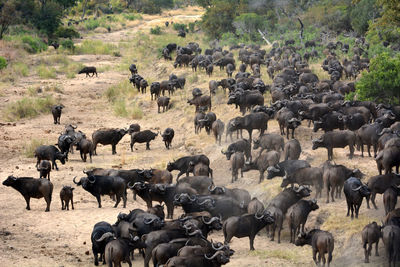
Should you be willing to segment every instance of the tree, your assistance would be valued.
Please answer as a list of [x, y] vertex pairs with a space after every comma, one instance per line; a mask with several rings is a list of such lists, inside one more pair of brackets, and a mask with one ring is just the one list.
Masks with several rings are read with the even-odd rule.
[[57, 29], [61, 23], [61, 19], [63, 14], [63, 9], [61, 5], [54, 1], [49, 1], [41, 0], [43, 1], [41, 6], [36, 8], [34, 14], [34, 23], [37, 29], [42, 31], [50, 38], [52, 38], [54, 33]]
[[3, 35], [7, 32], [10, 25], [14, 24], [17, 20], [17, 13], [15, 1], [11, 0], [7, 1], [8, 0], [1, 0], [0, 3], [0, 39], [2, 39]]
[[398, 53], [394, 58], [387, 53], [378, 54], [374, 59], [371, 60], [370, 68], [370, 72], [363, 72], [362, 76], [356, 84], [356, 94], [360, 100], [371, 100], [379, 102], [396, 104], [400, 104], [400, 56]]
[[266, 27], [266, 21], [265, 17], [258, 15], [254, 13], [244, 13], [234, 19], [233, 25], [236, 29], [236, 33], [240, 36], [244, 36], [248, 38], [252, 41], [256, 41], [260, 39], [261, 38], [258, 32], [258, 29], [262, 30], [260, 31], [265, 31]]
[[376, 0], [361, 0], [353, 7], [350, 13], [351, 15], [352, 21], [351, 19], [351, 24], [353, 28], [358, 34], [363, 35], [367, 32], [370, 20], [373, 20], [379, 16], [379, 10], [377, 6], [376, 5]]
[[215, 38], [219, 38], [224, 33], [229, 32], [233, 32], [234, 28], [232, 24], [233, 21], [237, 15], [236, 7], [239, 5], [233, 1], [224, 1], [220, 0], [218, 1], [214, 1], [212, 7], [207, 9], [205, 13], [202, 18], [202, 25], [201, 23], [203, 29], [210, 37]]

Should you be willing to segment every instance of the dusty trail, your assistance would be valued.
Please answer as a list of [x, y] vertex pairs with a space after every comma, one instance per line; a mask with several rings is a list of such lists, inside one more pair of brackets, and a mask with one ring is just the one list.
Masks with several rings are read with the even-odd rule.
[[[31, 211], [26, 211], [23, 198], [13, 189], [0, 186], [0, 258], [2, 266], [93, 266], [93, 257], [91, 251], [90, 235], [93, 225], [100, 221], [115, 222], [118, 213], [138, 208], [145, 208], [143, 201], [133, 202], [131, 193], [128, 194], [127, 208], [112, 208], [113, 202], [107, 197], [103, 197], [103, 208], [98, 210], [96, 200], [79, 186], [74, 192], [75, 211], [61, 211], [59, 196], [59, 191], [63, 185], [73, 185], [72, 180], [74, 176], [83, 176], [82, 170], [89, 167], [156, 168], [164, 168], [169, 160], [192, 153], [203, 153], [209, 156], [217, 185], [230, 184], [231, 175], [229, 169], [229, 163], [220, 152], [221, 147], [215, 144], [213, 138], [203, 132], [198, 136], [193, 135], [193, 107], [188, 108], [184, 102], [192, 88], [189, 84], [184, 91], [180, 91], [174, 96], [177, 106], [164, 114], [157, 114], [156, 103], [150, 103], [150, 95], [137, 96], [145, 115], [139, 122], [143, 129], [162, 130], [169, 126], [173, 126], [175, 130], [175, 137], [171, 151], [167, 151], [159, 138], [151, 143], [151, 150], [146, 151], [144, 143], [135, 145], [139, 150], [130, 153], [128, 136], [124, 137], [117, 147], [117, 155], [112, 156], [110, 146], [98, 147], [98, 156], [93, 158], [93, 163], [83, 163], [77, 153], [71, 155], [68, 163], [60, 167], [60, 171], [51, 173], [51, 180], [54, 185], [53, 202], [49, 213], [44, 212], [44, 200], [31, 200]], [[88, 65], [103, 66], [108, 65], [112, 68], [96, 78], [86, 78], [82, 75], [70, 80], [60, 76], [55, 81], [63, 86], [63, 93], [53, 93], [66, 107], [61, 118], [61, 126], [52, 124], [52, 115], [44, 115], [33, 119], [19, 121], [14, 125], [0, 125], [0, 177], [4, 180], [8, 175], [36, 177], [35, 159], [25, 157], [21, 152], [32, 138], [44, 140], [50, 144], [55, 143], [65, 124], [74, 123], [81, 130], [90, 136], [95, 129], [106, 127], [125, 127], [134, 121], [114, 116], [113, 111], [102, 94], [108, 87], [128, 78], [128, 71], [119, 71], [112, 67], [120, 63], [123, 58], [101, 55], [69, 56], [74, 61]], [[249, 252], [248, 239], [233, 239], [231, 246], [236, 252], [227, 266], [312, 266], [310, 247], [300, 248], [288, 243], [289, 234], [285, 222], [282, 234], [282, 243], [270, 242], [263, 230], [255, 241], [256, 252]], [[320, 210], [310, 215], [309, 228], [316, 223], [323, 224], [330, 215], [334, 216], [329, 226], [334, 229], [335, 247], [333, 266], [381, 266], [383, 258], [371, 257], [370, 265], [364, 265], [359, 234], [349, 235], [345, 227], [359, 230], [361, 226], [345, 217], [346, 209], [344, 199], [325, 205], [325, 193], [320, 201]], [[94, 34], [84, 38], [98, 39], [106, 42], [117, 43], [132, 37], [134, 33], [158, 25], [162, 26], [165, 20], [183, 21], [199, 19], [200, 15], [165, 14], [160, 18], [144, 18], [136, 27], [105, 34]], [[258, 185], [258, 172], [249, 172], [232, 186], [248, 189], [255, 196], [266, 201], [279, 192], [280, 179], [266, 181]], [[311, 151], [310, 138], [314, 135], [309, 128], [302, 127], [296, 132], [304, 150], [301, 158], [309, 160], [313, 166], [317, 166], [326, 159], [326, 150]], [[19, 99], [30, 85], [51, 83], [55, 80], [43, 81], [36, 77], [27, 77], [4, 91], [4, 96], [0, 97], [0, 109], [4, 108], [5, 103]], [[358, 167], [366, 173], [368, 177], [377, 173], [371, 158], [362, 158], [357, 155], [354, 160], [348, 161], [344, 150], [338, 149], [335, 153], [336, 162], [351, 167]], [[383, 216], [381, 197], [377, 197], [379, 210], [368, 210], [362, 205], [360, 220], [366, 222]], [[232, 107], [222, 104], [213, 109], [224, 122], [240, 113]], [[279, 133], [276, 121], [270, 121], [268, 132]], [[223, 241], [223, 236], [221, 232], [210, 235], [213, 240]], [[132, 265], [142, 267], [143, 261], [138, 254]], [[166, 79], [173, 70], [170, 63], [162, 63], [167, 69]], [[144, 70], [145, 75], [157, 71], [158, 65], [152, 69]], [[221, 94], [215, 102], [224, 104], [225, 98]], [[176, 70], [178, 73], [190, 73], [190, 69]], [[225, 76], [223, 72], [215, 71], [218, 78]], [[206, 80], [201, 88], [208, 88]], [[382, 248], [379, 253], [384, 254]]]

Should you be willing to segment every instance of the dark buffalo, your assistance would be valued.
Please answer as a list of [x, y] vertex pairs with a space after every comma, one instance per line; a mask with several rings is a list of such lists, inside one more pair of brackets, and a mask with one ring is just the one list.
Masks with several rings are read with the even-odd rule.
[[73, 198], [73, 190], [75, 189], [70, 186], [63, 186], [63, 187], [60, 192], [60, 197], [62, 205], [62, 210], [66, 210], [65, 209], [69, 210], [69, 202], [71, 202], [72, 209], [74, 209]]
[[243, 152], [245, 156], [247, 161], [251, 162], [252, 157], [251, 156], [251, 144], [248, 140], [244, 139], [241, 139], [229, 145], [226, 151], [222, 150], [221, 149], [221, 153], [225, 155], [228, 161], [231, 157], [235, 152]]
[[265, 151], [259, 155], [253, 162], [246, 162], [242, 169], [242, 173], [251, 170], [258, 170], [260, 174], [259, 179], [259, 183], [261, 183], [264, 179], [264, 174], [266, 170], [268, 170], [269, 167], [274, 166], [279, 163], [280, 155], [277, 151], [271, 151], [267, 152]]
[[393, 262], [393, 267], [397, 266], [396, 265], [396, 262], [398, 262], [400, 257], [400, 227], [395, 225], [386, 225], [382, 230], [382, 238], [385, 248], [389, 265], [389, 267], [391, 267]]
[[301, 232], [304, 232], [304, 228], [309, 214], [310, 212], [318, 209], [317, 201], [314, 199], [312, 200], [301, 200], [299, 201], [290, 208], [288, 216], [288, 224], [290, 231], [290, 243], [294, 243], [295, 242], [295, 238], [300, 232], [300, 226], [301, 228]]
[[311, 185], [315, 187], [316, 195], [315, 193], [315, 198], [318, 198], [318, 194], [321, 198], [322, 194], [323, 182], [323, 172], [321, 168], [315, 167], [307, 167], [298, 170], [291, 175], [292, 176], [287, 177], [282, 180], [281, 187], [285, 187], [290, 184], [294, 187], [294, 183], [297, 183], [299, 185]]
[[395, 209], [397, 202], [398, 196], [400, 196], [400, 187], [399, 187], [392, 185], [392, 186], [385, 190], [384, 194], [383, 195], [383, 201], [385, 209], [385, 213], [386, 215], [390, 212]]
[[[96, 73], [96, 77], [98, 77], [98, 76], [97, 72], [96, 67], [83, 67], [78, 73], [78, 74], [82, 74], [85, 73], [86, 75], [86, 77], [93, 77]], [[92, 76], [89, 75], [92, 74]]]
[[30, 198], [40, 198], [44, 197], [47, 205], [46, 208], [46, 212], [50, 211], [51, 197], [52, 199], [53, 184], [49, 180], [45, 179], [37, 179], [29, 177], [23, 177], [17, 178], [13, 176], [8, 176], [8, 178], [3, 181], [3, 185], [12, 187], [13, 188], [22, 194], [25, 199], [27, 205], [25, 209], [30, 210]]
[[174, 130], [171, 128], [166, 128], [161, 136], [162, 136], [165, 146], [168, 149], [170, 149], [172, 141], [174, 137]]
[[[371, 201], [376, 210], [377, 208], [375, 201], [376, 194], [383, 194], [387, 189], [393, 185], [397, 186], [400, 185], [400, 177], [399, 175], [390, 173], [391, 174], [379, 175], [371, 177], [368, 181], [368, 187], [371, 192]], [[369, 203], [369, 198], [367, 198], [367, 207], [370, 208]]]
[[268, 121], [270, 118], [268, 115], [262, 112], [257, 112], [259, 113], [251, 113], [243, 117], [236, 117], [232, 124], [236, 129], [246, 129], [249, 135], [249, 141], [251, 142], [252, 138], [252, 134], [253, 130], [257, 129], [260, 130], [260, 134], [262, 134], [267, 130], [268, 126]]
[[284, 147], [284, 160], [298, 160], [302, 151], [300, 143], [297, 139], [294, 139], [287, 141]]
[[[105, 248], [107, 243], [113, 239], [114, 239], [114, 231], [112, 227], [109, 223], [103, 221], [95, 224], [94, 226], [91, 234], [92, 250], [94, 257], [94, 263], [97, 267], [98, 265], [98, 254], [100, 254], [100, 260], [103, 260], [103, 264], [105, 264], [106, 263], [104, 255]], [[108, 233], [108, 239], [103, 236], [105, 234]], [[100, 241], [96, 241], [102, 237], [104, 238]]]
[[155, 133], [149, 130], [146, 130], [138, 132], [132, 134], [131, 137], [130, 147], [132, 152], [133, 152], [133, 148], [135, 143], [146, 143], [146, 150], [150, 150], [150, 142], [155, 139], [158, 135], [158, 133]]
[[349, 215], [351, 209], [351, 219], [353, 219], [353, 210], [355, 213], [355, 217], [358, 218], [358, 214], [364, 197], [367, 198], [371, 195], [370, 191], [367, 186], [360, 181], [360, 179], [353, 177], [351, 177], [344, 182], [344, 193], [346, 197], [347, 206], [348, 206], [347, 216], [350, 216]]
[[231, 217], [226, 220], [223, 225], [223, 231], [225, 240], [225, 244], [229, 243], [233, 237], [243, 238], [244, 237], [249, 237], [250, 243], [250, 250], [254, 250], [254, 239], [258, 232], [267, 225], [274, 223], [274, 217], [267, 211], [260, 214], [246, 214], [241, 216], [237, 216]]
[[126, 185], [124, 180], [120, 177], [107, 176], [103, 176], [93, 175], [95, 176], [83, 177], [77, 183], [75, 180], [76, 177], [74, 177], [73, 181], [76, 185], [80, 185], [87, 191], [96, 197], [98, 203], [98, 207], [101, 208], [101, 200], [100, 195], [107, 195], [111, 196], [116, 195], [116, 203], [114, 206], [116, 209], [122, 197], [123, 201], [123, 207], [126, 208]]
[[[312, 246], [313, 255], [313, 259], [318, 267], [322, 257], [323, 267], [327, 261], [329, 267], [330, 263], [332, 260], [332, 255], [334, 248], [334, 239], [331, 233], [317, 229], [313, 229], [307, 233], [301, 233], [297, 240], [295, 242], [295, 246], [303, 246], [307, 244]], [[325, 254], [328, 254], [328, 259], [325, 258]], [[318, 252], [318, 262], [316, 256]]]
[[[364, 227], [361, 234], [362, 236], [362, 241], [364, 250], [365, 258], [365, 263], [369, 263], [369, 256], [371, 256], [372, 245], [376, 242], [375, 251], [375, 256], [379, 256], [378, 250], [378, 246], [381, 235], [381, 228], [376, 222], [372, 222]], [[368, 247], [367, 249], [367, 245], [368, 243]]]
[[38, 167], [39, 163], [43, 160], [50, 160], [52, 163], [52, 169], [56, 168], [56, 170], [58, 170], [57, 163], [56, 165], [56, 160], [58, 160], [64, 165], [67, 157], [66, 153], [62, 153], [54, 146], [49, 146], [44, 145], [37, 147], [35, 150], [34, 155], [37, 159], [36, 167]]
[[167, 166], [167, 169], [170, 173], [174, 170], [178, 170], [180, 171], [177, 177], [178, 180], [182, 174], [186, 173], [186, 176], [189, 176], [189, 172], [187, 171], [189, 167], [189, 163], [192, 162], [196, 164], [200, 162], [208, 166], [210, 165], [210, 161], [208, 157], [202, 154], [199, 155], [189, 156], [187, 156], [183, 157], [173, 162], [169, 162]]
[[344, 131], [338, 131], [328, 132], [324, 134], [318, 139], [312, 140], [313, 144], [312, 149], [315, 150], [320, 147], [324, 147], [327, 149], [328, 153], [328, 160], [332, 160], [333, 158], [333, 148], [343, 148], [347, 146], [349, 146], [350, 153], [349, 157], [351, 160], [354, 154], [354, 146], [356, 143], [356, 136], [353, 131], [346, 130], [342, 130]]
[[39, 170], [40, 176], [39, 178], [48, 178], [48, 180], [50, 180], [51, 164], [49, 161], [45, 160], [42, 160], [37, 168], [38, 172]]
[[274, 166], [268, 167], [267, 172], [268, 172], [267, 179], [271, 179], [278, 176], [284, 177], [284, 176], [288, 177], [300, 169], [308, 167], [311, 167], [309, 163], [307, 161], [303, 160], [287, 160], [277, 164]]
[[52, 106], [51, 110], [54, 120], [54, 124], [60, 124], [60, 119], [62, 111], [62, 109], [65, 107], [62, 105], [55, 105], [53, 106]]
[[92, 135], [93, 145], [94, 155], [97, 155], [96, 148], [97, 148], [97, 144], [107, 145], [111, 145], [112, 147], [112, 155], [116, 154], [116, 146], [118, 143], [128, 131], [124, 129], [100, 129], [95, 131]]

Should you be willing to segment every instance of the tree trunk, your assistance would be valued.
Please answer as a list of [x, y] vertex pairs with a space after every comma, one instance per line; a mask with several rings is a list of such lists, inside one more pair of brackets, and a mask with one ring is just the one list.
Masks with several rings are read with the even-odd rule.
[[81, 19], [82, 21], [84, 18], [85, 14], [88, 0], [85, 0], [85, 2], [83, 6], [83, 13]]

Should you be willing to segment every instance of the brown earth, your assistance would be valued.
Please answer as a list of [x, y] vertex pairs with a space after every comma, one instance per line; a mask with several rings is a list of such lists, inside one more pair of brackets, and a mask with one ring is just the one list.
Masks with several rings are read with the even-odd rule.
[[[184, 155], [199, 153], [204, 153], [210, 158], [216, 184], [244, 188], [266, 203], [279, 192], [280, 178], [258, 184], [258, 172], [249, 172], [234, 184], [230, 184], [229, 163], [221, 153], [221, 147], [215, 144], [214, 140], [203, 131], [200, 135], [194, 135], [193, 122], [194, 108], [186, 104], [193, 87], [199, 87], [208, 92], [208, 77], [201, 71], [193, 75], [190, 69], [174, 70], [171, 62], [158, 61], [145, 67], [137, 62], [139, 73], [151, 81], [167, 79], [171, 72], [188, 77], [188, 81], [184, 91], [177, 92], [172, 98], [173, 108], [166, 113], [158, 114], [156, 103], [150, 101], [150, 95], [134, 95], [133, 99], [142, 109], [145, 115], [140, 121], [115, 116], [111, 106], [103, 95], [107, 88], [129, 78], [129, 70], [119, 71], [114, 67], [123, 62], [125, 55], [122, 50], [122, 58], [104, 55], [90, 55], [68, 56], [75, 62], [100, 67], [111, 66], [96, 78], [87, 78], [81, 76], [71, 79], [59, 74], [56, 79], [42, 80], [34, 74], [4, 87], [0, 103], [1, 111], [8, 104], [23, 97], [30, 86], [54, 84], [62, 85], [63, 93], [54, 93], [55, 98], [66, 106], [61, 119], [62, 125], [54, 125], [50, 114], [9, 124], [3, 122], [0, 127], [0, 178], [5, 179], [8, 175], [37, 177], [34, 158], [27, 158], [23, 153], [24, 148], [35, 138], [49, 144], [55, 143], [65, 124], [73, 123], [90, 137], [94, 130], [104, 127], [127, 127], [130, 123], [138, 122], [143, 129], [162, 130], [170, 126], [176, 130], [171, 150], [167, 151], [159, 137], [151, 143], [151, 150], [145, 151], [145, 144], [137, 144], [134, 153], [129, 150], [129, 136], [125, 136], [117, 147], [117, 155], [111, 155], [111, 148], [107, 146], [98, 146], [98, 156], [93, 158], [93, 163], [83, 163], [77, 153], [71, 155], [66, 165], [59, 164], [61, 170], [50, 173], [54, 188], [51, 212], [44, 213], [45, 203], [43, 199], [31, 201], [31, 211], [26, 211], [23, 197], [10, 187], [0, 186], [0, 266], [93, 266], [90, 237], [93, 225], [101, 220], [114, 223], [119, 212], [127, 212], [135, 208], [145, 208], [143, 201], [134, 202], [130, 192], [126, 209], [113, 207], [113, 202], [107, 197], [103, 198], [103, 208], [99, 209], [94, 197], [79, 187], [74, 190], [75, 210], [62, 211], [58, 193], [63, 185], [73, 185], [72, 178], [82, 176], [82, 170], [93, 167], [116, 168], [165, 168], [167, 162]], [[369, 210], [363, 205], [360, 211], [360, 219], [351, 221], [346, 215], [346, 206], [344, 198], [334, 203], [325, 204], [325, 193], [319, 201], [320, 209], [310, 215], [307, 228], [319, 227], [332, 232], [335, 239], [335, 248], [332, 266], [382, 266], [385, 258], [372, 256], [370, 265], [364, 264], [360, 236], [360, 230], [369, 222], [382, 219], [384, 213], [381, 196], [377, 197], [379, 210]], [[256, 251], [250, 252], [248, 239], [233, 239], [231, 246], [236, 252], [227, 266], [313, 266], [311, 247], [297, 247], [289, 243], [289, 232], [285, 221], [281, 244], [269, 241], [264, 230], [257, 236], [255, 242]], [[161, 16], [146, 16], [132, 27], [116, 32], [84, 36], [85, 39], [97, 39], [107, 42], [134, 41], [138, 31], [148, 32], [149, 28], [159, 24], [162, 28], [165, 20], [188, 21], [199, 19], [201, 10], [191, 9], [166, 13]], [[310, 128], [303, 126], [295, 132], [303, 147], [302, 159], [307, 159], [312, 166], [318, 166], [326, 160], [326, 150], [311, 151], [311, 138], [321, 135], [313, 133]], [[347, 150], [337, 148], [334, 153], [335, 162], [360, 169], [369, 176], [377, 174], [374, 160], [370, 158], [361, 158], [358, 152], [353, 160], [347, 160]], [[213, 99], [213, 111], [225, 122], [240, 113], [232, 107], [226, 105], [226, 96], [219, 92]], [[184, 44], [191, 40], [199, 40], [194, 33], [186, 39], [176, 39], [177, 43]], [[268, 132], [278, 133], [277, 121], [270, 121]], [[227, 75], [223, 71], [215, 70], [212, 79], [219, 79]], [[223, 234], [219, 232], [209, 236], [214, 240], [223, 241]], [[143, 261], [138, 254], [132, 266], [142, 266]], [[142, 56], [133, 54], [129, 57], [137, 61]], [[51, 56], [58, 52], [48, 51], [43, 56]], [[265, 69], [262, 69], [264, 80], [268, 80]], [[27, 62], [35, 60], [35, 56], [29, 56]], [[384, 255], [382, 243], [379, 254]], [[169, 28], [166, 33], [174, 33]]]

